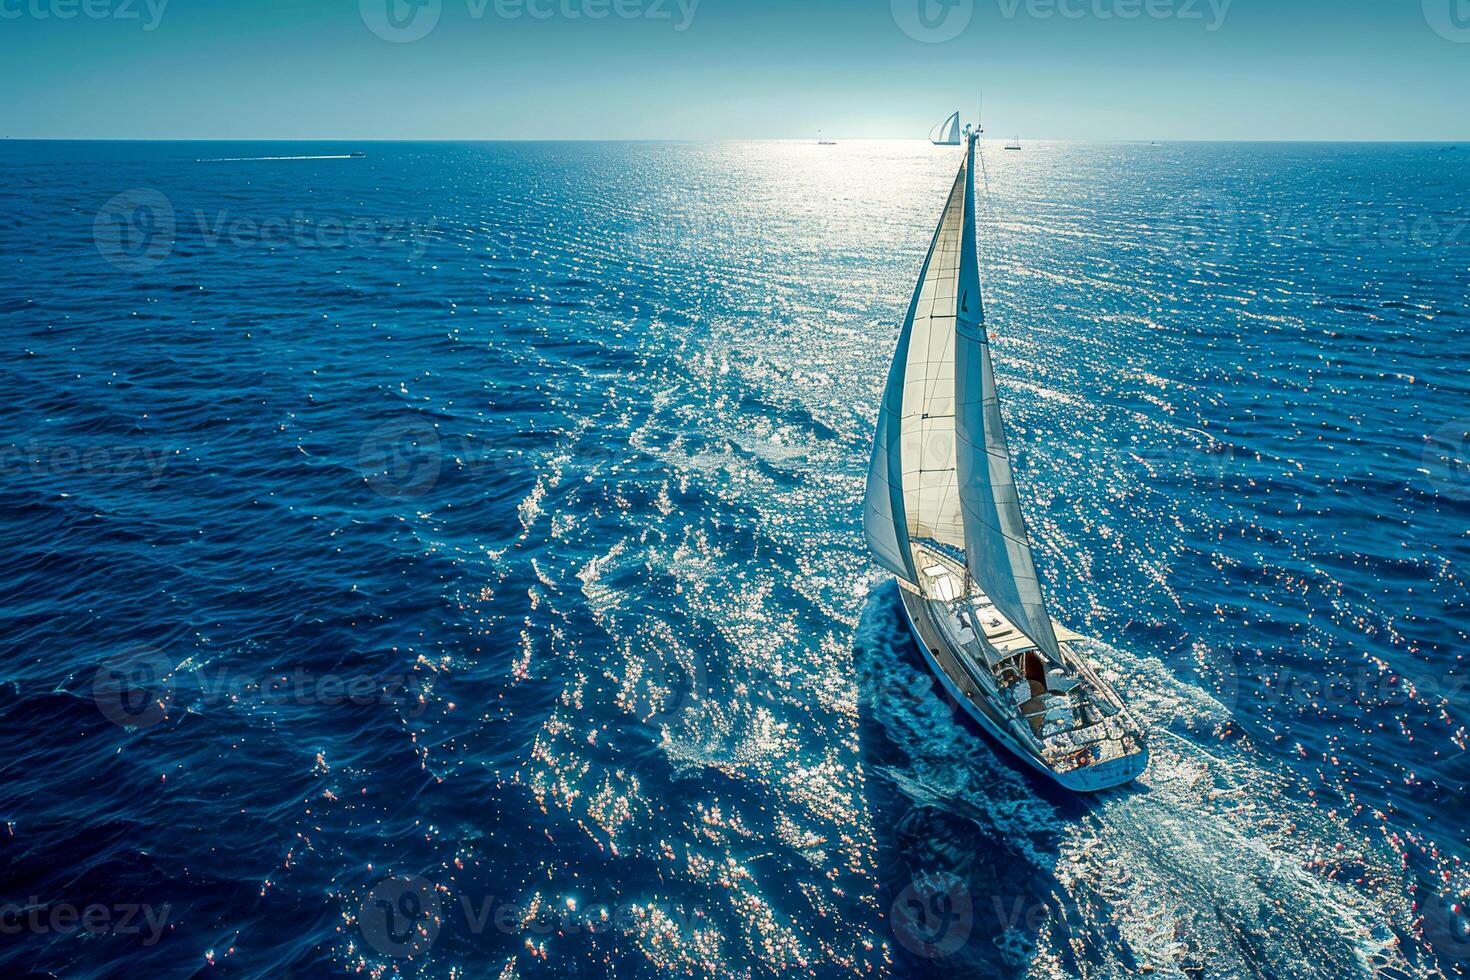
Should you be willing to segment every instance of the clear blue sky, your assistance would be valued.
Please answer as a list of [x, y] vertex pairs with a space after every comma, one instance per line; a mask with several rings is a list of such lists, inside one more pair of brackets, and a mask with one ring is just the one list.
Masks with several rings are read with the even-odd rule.
[[972, 112], [977, 89], [985, 90], [987, 126], [993, 135], [1085, 139], [1160, 138], [1470, 139], [1470, 0], [0, 0], [0, 136], [47, 138], [644, 138], [811, 137], [818, 128], [838, 138], [919, 136], [952, 107]]

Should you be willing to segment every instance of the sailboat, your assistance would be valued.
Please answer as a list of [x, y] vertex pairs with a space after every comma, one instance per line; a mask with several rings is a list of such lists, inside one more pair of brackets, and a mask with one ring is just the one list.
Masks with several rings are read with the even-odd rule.
[[982, 304], [976, 244], [974, 173], [979, 129], [966, 126], [967, 150], [947, 199], [907, 311], [881, 405], [867, 483], [864, 520], [867, 541], [878, 563], [897, 577], [904, 614], [925, 660], [950, 696], [990, 735], [1036, 770], [1068, 789], [1087, 793], [1125, 784], [1143, 772], [1149, 755], [1143, 730], [1119, 696], [1075, 647], [1084, 638], [1051, 620], [1014, 479]]
[[960, 113], [956, 111], [932, 129], [930, 135], [931, 144], [936, 145], [957, 146], [961, 144]]
[[1019, 136], [1015, 136], [1013, 140], [1005, 145], [1004, 149], [1008, 151], [1020, 151], [1022, 148], [1020, 141]]

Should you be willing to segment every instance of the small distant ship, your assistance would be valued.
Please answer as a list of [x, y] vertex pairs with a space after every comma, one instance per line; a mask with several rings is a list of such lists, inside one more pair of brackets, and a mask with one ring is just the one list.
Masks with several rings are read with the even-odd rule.
[[821, 138], [823, 137], [820, 129], [818, 133], [819, 138], [818, 145], [829, 146], [837, 145], [836, 141]]
[[352, 158], [363, 158], [367, 155], [361, 151], [352, 151], [347, 155]]
[[938, 146], [959, 146], [961, 141], [960, 122], [960, 113], [956, 111], [932, 129], [930, 133], [931, 144]]
[[903, 613], [924, 658], [951, 698], [994, 738], [1030, 766], [1071, 791], [1093, 792], [1128, 783], [1143, 772], [1149, 758], [1145, 732], [1116, 692], [1073, 645], [1084, 638], [1051, 619], [1036, 568], [1006, 437], [983, 310], [976, 243], [975, 186], [978, 127], [965, 127], [968, 151], [958, 170], [912, 296], [882, 398], [865, 494], [864, 525], [867, 542], [878, 563], [897, 577]]
[[1005, 145], [1004, 149], [1008, 151], [1020, 151], [1022, 148], [1018, 135]]

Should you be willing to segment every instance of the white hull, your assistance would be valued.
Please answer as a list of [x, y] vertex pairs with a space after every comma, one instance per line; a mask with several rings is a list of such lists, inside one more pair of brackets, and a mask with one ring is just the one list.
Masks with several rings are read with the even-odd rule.
[[1057, 771], [976, 704], [960, 687], [939, 662], [924, 635], [915, 622], [910, 603], [924, 603], [921, 599], [900, 586], [901, 602], [905, 620], [926, 663], [944, 687], [949, 697], [958, 704], [990, 735], [1032, 768], [1067, 789], [1077, 792], [1097, 792], [1127, 784], [1143, 773], [1148, 761], [1147, 747], [1129, 756], [1066, 772]]

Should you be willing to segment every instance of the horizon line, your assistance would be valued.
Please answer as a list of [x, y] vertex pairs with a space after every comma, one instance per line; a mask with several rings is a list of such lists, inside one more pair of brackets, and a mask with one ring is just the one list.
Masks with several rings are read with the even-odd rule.
[[[616, 136], [577, 138], [555, 137], [464, 136], [384, 137], [324, 136], [220, 136], [198, 137], [163, 136], [138, 137], [128, 136], [4, 136], [0, 142], [61, 142], [176, 143], [244, 142], [302, 143], [315, 142], [414, 143], [595, 143], [602, 142], [671, 143], [804, 142], [816, 140], [815, 136], [719, 137], [676, 138], [672, 137], [620, 137]], [[1094, 138], [1028, 136], [1013, 138], [1045, 143], [1298, 143], [1381, 144], [1470, 143], [1470, 138], [1454, 137], [1371, 138], [1309, 137], [1136, 137]], [[866, 142], [929, 142], [927, 137], [830, 136], [833, 141]], [[1001, 141], [1012, 138], [986, 134], [986, 140]]]

